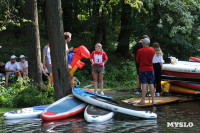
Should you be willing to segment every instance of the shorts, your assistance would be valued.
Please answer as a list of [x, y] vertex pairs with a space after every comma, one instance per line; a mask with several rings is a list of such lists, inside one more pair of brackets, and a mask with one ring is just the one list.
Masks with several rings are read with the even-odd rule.
[[154, 71], [140, 71], [139, 74], [139, 80], [141, 84], [148, 84], [146, 83], [150, 84], [154, 84]]
[[9, 72], [10, 73], [10, 77], [11, 76], [16, 74], [13, 72]]
[[48, 64], [46, 64], [47, 70], [50, 72], [52, 72], [52, 65]]
[[92, 73], [99, 74], [100, 73], [104, 73], [104, 66], [98, 65], [93, 65], [92, 68]]

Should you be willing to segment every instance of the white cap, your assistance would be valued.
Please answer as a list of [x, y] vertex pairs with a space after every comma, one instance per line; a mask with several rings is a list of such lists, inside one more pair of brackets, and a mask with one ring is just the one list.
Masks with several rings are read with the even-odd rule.
[[20, 55], [20, 58], [25, 58], [25, 56], [24, 55]]
[[149, 38], [145, 38], [141, 40], [147, 45], [150, 45], [150, 39]]
[[17, 57], [14, 55], [13, 55], [9, 58], [14, 59]]

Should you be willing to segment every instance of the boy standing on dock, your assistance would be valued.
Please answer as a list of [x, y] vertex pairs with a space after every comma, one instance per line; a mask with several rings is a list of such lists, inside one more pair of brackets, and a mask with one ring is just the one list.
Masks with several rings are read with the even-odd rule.
[[143, 48], [139, 49], [137, 54], [136, 61], [140, 64], [139, 69], [139, 80], [142, 85], [142, 98], [140, 102], [137, 104], [145, 104], [145, 99], [147, 91], [147, 84], [149, 84], [149, 86], [152, 98], [152, 103], [154, 104], [156, 103], [154, 97], [155, 97], [154, 94], [154, 75], [153, 62], [152, 62], [155, 52], [155, 50], [153, 48], [149, 47], [150, 43], [150, 39], [149, 38], [145, 38], [143, 39], [142, 40], [142, 44]]

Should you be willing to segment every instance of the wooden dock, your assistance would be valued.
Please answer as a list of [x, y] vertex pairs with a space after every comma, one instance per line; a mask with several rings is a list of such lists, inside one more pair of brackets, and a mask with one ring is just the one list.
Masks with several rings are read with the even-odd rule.
[[188, 97], [178, 97], [174, 96], [166, 97], [159, 96], [161, 97], [155, 97], [156, 103], [157, 104], [152, 104], [152, 102], [151, 97], [146, 97], [145, 102], [145, 104], [143, 105], [139, 105], [136, 103], [140, 102], [141, 98], [134, 98], [123, 100], [122, 101], [126, 103], [133, 104], [133, 106], [142, 107], [148, 107], [162, 105], [172, 103], [179, 102], [183, 102], [197, 100], [196, 98]]

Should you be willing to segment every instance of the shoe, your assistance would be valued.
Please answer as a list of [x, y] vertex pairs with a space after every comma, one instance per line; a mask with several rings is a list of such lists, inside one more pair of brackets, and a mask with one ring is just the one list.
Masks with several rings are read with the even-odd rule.
[[137, 105], [145, 105], [145, 103], [144, 103], [140, 101], [140, 102], [137, 103]]
[[151, 94], [146, 95], [149, 97], [151, 97]]
[[135, 94], [142, 94], [138, 91], [137, 91], [135, 92], [133, 93]]
[[97, 90], [95, 91], [93, 92], [98, 94]]
[[156, 101], [152, 101], [152, 104], [156, 104], [157, 102]]
[[132, 92], [137, 92], [137, 88], [134, 88], [136, 89]]
[[137, 88], [133, 91], [136, 92], [141, 92], [141, 88]]
[[104, 95], [104, 92], [102, 91], [99, 93], [102, 95]]
[[160, 97], [160, 93], [155, 93], [155, 96]]

